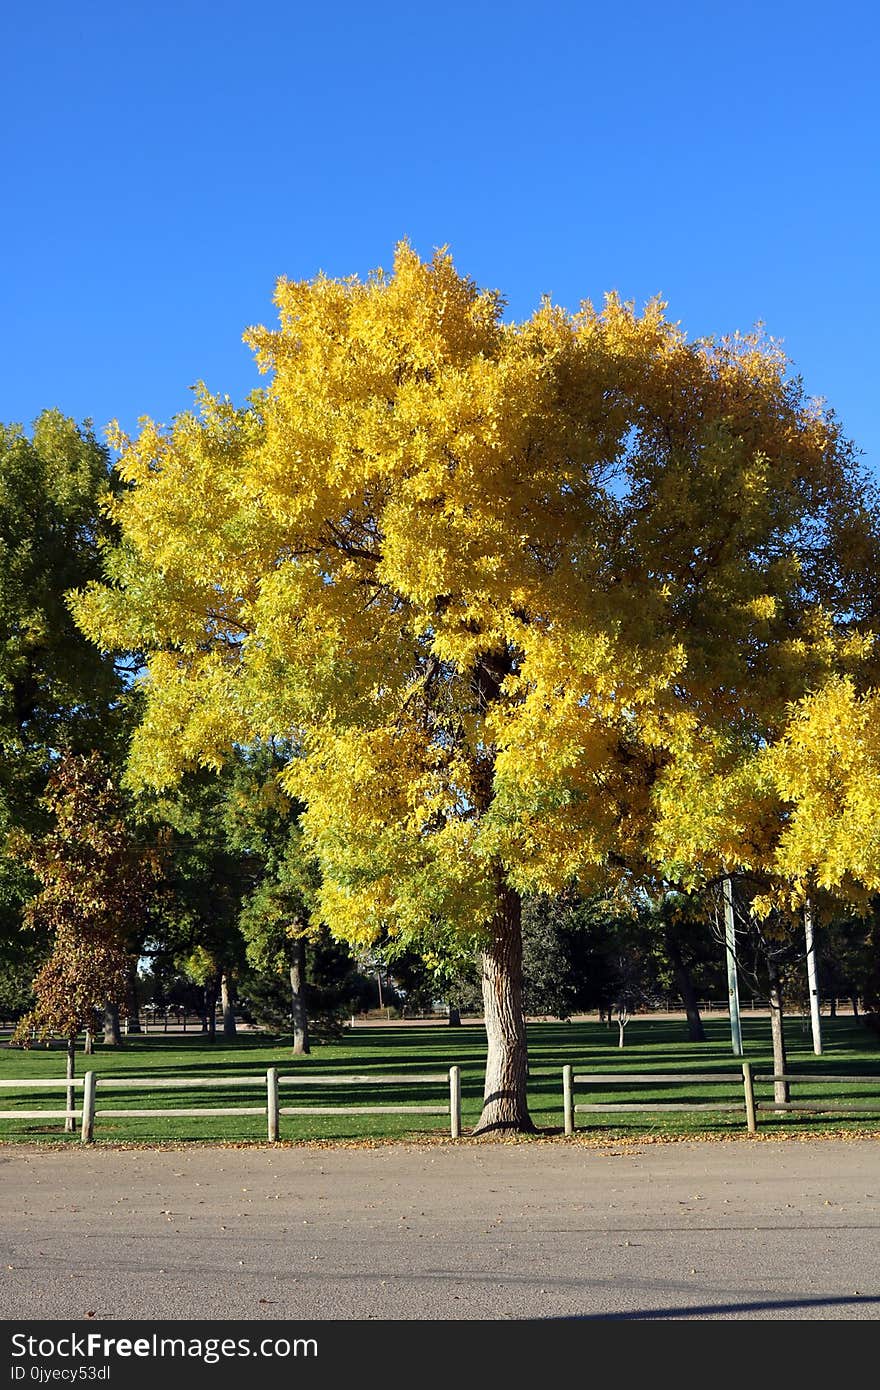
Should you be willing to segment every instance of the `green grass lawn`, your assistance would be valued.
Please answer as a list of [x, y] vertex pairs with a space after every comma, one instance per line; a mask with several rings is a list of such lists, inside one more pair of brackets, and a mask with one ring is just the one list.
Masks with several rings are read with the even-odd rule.
[[[368, 1075], [446, 1072], [452, 1063], [461, 1067], [463, 1134], [475, 1124], [480, 1113], [486, 1046], [482, 1025], [389, 1026], [346, 1029], [342, 1040], [317, 1044], [308, 1058], [293, 1058], [288, 1039], [247, 1033], [231, 1044], [219, 1039], [212, 1045], [200, 1033], [130, 1036], [120, 1050], [99, 1045], [90, 1059], [77, 1054], [77, 1074], [93, 1069], [100, 1078], [95, 1142], [266, 1142], [265, 1116], [101, 1119], [101, 1108], [265, 1106], [265, 1090], [238, 1086], [232, 1077], [264, 1077], [267, 1066], [278, 1066], [280, 1074], [325, 1077], [349, 1073]], [[734, 1072], [730, 1087], [609, 1084], [587, 1096], [585, 1087], [575, 1087], [575, 1101], [671, 1101], [730, 1100], [741, 1104], [735, 1113], [577, 1115], [577, 1133], [612, 1138], [628, 1135], [745, 1134], [739, 1062], [732, 1055], [726, 1017], [705, 1018], [708, 1042], [689, 1044], [683, 1022], [638, 1016], [627, 1026], [625, 1049], [617, 1048], [618, 1031], [597, 1022], [537, 1023], [529, 1025], [529, 1101], [533, 1121], [543, 1135], [562, 1133], [562, 1067], [569, 1062], [577, 1073]], [[795, 1101], [833, 1097], [876, 1106], [876, 1116], [759, 1112], [760, 1131], [805, 1134], [828, 1131], [880, 1133], [880, 1039], [860, 1021], [848, 1018], [823, 1019], [824, 1055], [814, 1056], [808, 1028], [799, 1017], [787, 1021], [789, 1071], [806, 1077], [791, 1096]], [[281, 1116], [281, 1141], [405, 1138], [449, 1134], [448, 1115]], [[445, 1104], [449, 1091], [445, 1085], [330, 1086], [282, 1087], [280, 1105]], [[19, 1050], [0, 1044], [0, 1078], [62, 1078], [66, 1058], [62, 1047]], [[64, 1135], [62, 1120], [0, 1120], [0, 1141], [78, 1142], [78, 1134]], [[772, 1071], [769, 1019], [743, 1018], [744, 1050], [756, 1073]], [[63, 1091], [0, 1091], [0, 1110], [62, 1107]], [[179, 1077], [229, 1079], [229, 1084], [196, 1090], [158, 1091], [148, 1081]], [[112, 1090], [113, 1077], [146, 1077], [144, 1090]], [[845, 1083], [854, 1073], [877, 1077], [873, 1083]], [[758, 1083], [758, 1099], [772, 1099], [772, 1086]], [[807, 1080], [812, 1074], [837, 1077], [832, 1083]]]

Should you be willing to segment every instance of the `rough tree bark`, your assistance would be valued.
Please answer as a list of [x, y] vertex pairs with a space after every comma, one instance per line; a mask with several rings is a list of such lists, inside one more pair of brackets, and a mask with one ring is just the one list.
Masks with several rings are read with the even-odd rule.
[[[522, 954], [522, 906], [520, 896], [508, 885], [501, 863], [494, 865], [495, 913], [489, 929], [489, 939], [481, 954], [482, 994], [487, 1043], [487, 1055], [483, 1110], [474, 1134], [500, 1130], [535, 1131], [528, 1109], [526, 1085], [528, 1070], [526, 1029], [523, 1005]], [[483, 653], [472, 672], [471, 689], [481, 712], [485, 712], [500, 695], [503, 684], [515, 665], [511, 650]], [[494, 751], [486, 750], [475, 757], [472, 767], [474, 806], [480, 815], [489, 812], [494, 794]]]
[[460, 1010], [458, 1006], [451, 1004], [448, 1007], [448, 1022], [449, 1026], [461, 1026], [461, 1019]]
[[[769, 997], [773, 1054], [773, 1072], [778, 1075], [786, 1072], [786, 1054], [784, 1030], [783, 999], [781, 981], [777, 964], [772, 958], [768, 958]], [[777, 1080], [774, 1084], [774, 1100], [783, 1103], [789, 1101], [789, 1082]]]
[[690, 973], [684, 961], [681, 951], [672, 931], [667, 928], [665, 932], [665, 944], [667, 956], [673, 971], [676, 987], [684, 1006], [687, 1020], [688, 1037], [690, 1041], [706, 1042], [706, 1035], [700, 1014], [696, 995]]
[[225, 971], [221, 977], [221, 1001], [223, 1020], [223, 1034], [225, 1038], [234, 1038], [236, 1034], [236, 1024], [234, 1010], [234, 983]]
[[522, 954], [521, 901], [518, 894], [507, 886], [499, 869], [495, 874], [498, 887], [498, 907], [492, 923], [490, 939], [481, 956], [484, 1015], [488, 1046], [483, 1110], [474, 1134], [501, 1130], [534, 1131], [528, 1110], [526, 1089], [527, 1067], [527, 1043], [522, 997]]
[[103, 1041], [105, 1046], [120, 1046], [122, 1042], [118, 1004], [111, 1003], [105, 1006], [103, 1022]]
[[290, 975], [293, 1040], [293, 1055], [309, 1055], [310, 1049], [307, 1003], [306, 948], [303, 937], [296, 937], [291, 943], [289, 977]]

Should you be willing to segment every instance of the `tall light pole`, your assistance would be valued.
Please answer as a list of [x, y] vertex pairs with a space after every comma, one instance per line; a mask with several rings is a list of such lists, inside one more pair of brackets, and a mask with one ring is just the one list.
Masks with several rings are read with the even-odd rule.
[[817, 965], [813, 931], [812, 905], [808, 897], [804, 904], [804, 920], [809, 997], [814, 1054], [822, 1055], [820, 1009], [817, 975]]
[[723, 880], [724, 915], [725, 921], [725, 948], [726, 952], [731, 1040], [733, 1053], [737, 1056], [743, 1056], [743, 1049], [738, 987], [734, 906], [732, 878], [728, 875]]

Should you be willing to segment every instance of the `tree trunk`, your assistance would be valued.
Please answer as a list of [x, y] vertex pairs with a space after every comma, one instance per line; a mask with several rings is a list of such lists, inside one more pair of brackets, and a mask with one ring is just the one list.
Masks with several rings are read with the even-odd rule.
[[619, 1048], [623, 1049], [625, 1044], [625, 1025], [624, 1020], [618, 1019], [619, 1036], [619, 1040], [618, 1044]]
[[858, 1000], [858, 996], [851, 996], [851, 1000], [853, 1017], [857, 1018], [859, 1017]]
[[518, 895], [505, 884], [501, 871], [497, 869], [498, 907], [491, 928], [491, 938], [481, 955], [484, 1016], [488, 1043], [483, 1110], [474, 1134], [503, 1130], [533, 1132], [534, 1126], [528, 1112], [526, 1087], [527, 1069], [527, 1040], [522, 998], [522, 956], [521, 901]]
[[128, 979], [128, 993], [125, 1003], [127, 1019], [127, 1028], [128, 1034], [140, 1034], [142, 1029], [139, 1017], [139, 1001], [138, 984], [139, 980], [136, 957], [132, 957]]
[[291, 990], [291, 1006], [294, 1055], [306, 1055], [310, 1053], [310, 1046], [307, 1001], [306, 945], [303, 937], [296, 937], [291, 941], [289, 974]]
[[457, 1006], [450, 1004], [448, 1010], [448, 1022], [449, 1026], [461, 1027], [461, 1019], [460, 1010]]
[[[71, 1082], [75, 1075], [75, 1052], [76, 1040], [74, 1036], [67, 1039], [66, 1060], [66, 1079]], [[66, 1093], [66, 1108], [69, 1112], [75, 1108], [75, 1090], [74, 1086], [68, 1086]], [[74, 1119], [68, 1116], [65, 1120], [64, 1127], [65, 1133], [72, 1133], [74, 1129]]]
[[85, 1036], [83, 1050], [83, 1054], [89, 1056], [94, 1054], [94, 1037], [92, 1029], [88, 1027], [85, 1030]]
[[204, 1030], [207, 1034], [209, 1042], [213, 1044], [216, 1040], [216, 1007], [217, 987], [216, 980], [204, 986], [203, 993], [204, 1019]]
[[225, 1038], [230, 1039], [236, 1037], [236, 1024], [234, 1010], [234, 983], [225, 971], [221, 977], [221, 998], [223, 1021], [223, 1034]]
[[122, 1039], [118, 1005], [112, 1003], [105, 1006], [103, 1025], [103, 1041], [105, 1046], [121, 1046]]
[[[782, 988], [778, 969], [774, 960], [768, 960], [769, 996], [773, 1053], [773, 1068], [775, 1074], [785, 1074], [787, 1061], [785, 1045]], [[777, 1080], [774, 1084], [774, 1101], [785, 1103], [789, 1101], [789, 1082]]]
[[836, 995], [831, 995], [829, 1002], [829, 1014], [830, 1018], [837, 1018], [837, 999]]
[[670, 929], [665, 934], [665, 944], [667, 956], [672, 967], [675, 983], [686, 1012], [688, 1035], [689, 1040], [695, 1042], [706, 1042], [706, 1037], [691, 976], [682, 956], [678, 943]]

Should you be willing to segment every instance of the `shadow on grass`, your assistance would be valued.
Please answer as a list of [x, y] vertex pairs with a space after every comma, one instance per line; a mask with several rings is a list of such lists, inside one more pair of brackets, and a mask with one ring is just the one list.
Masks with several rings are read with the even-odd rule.
[[[259, 1118], [186, 1124], [170, 1119], [125, 1121], [101, 1134], [100, 1097], [109, 1108], [230, 1105], [255, 1106], [266, 1099], [260, 1085], [236, 1086], [237, 1075], [262, 1083], [267, 1067], [276, 1066], [281, 1076], [302, 1077], [316, 1084], [282, 1086], [281, 1105], [442, 1104], [448, 1094], [444, 1075], [453, 1063], [462, 1069], [463, 1128], [477, 1122], [482, 1099], [487, 1041], [481, 1021], [454, 1027], [442, 1023], [414, 1027], [393, 1023], [346, 1029], [340, 1038], [320, 1042], [308, 1057], [294, 1056], [289, 1035], [249, 1033], [211, 1043], [203, 1033], [129, 1035], [120, 1049], [98, 1044], [91, 1058], [77, 1052], [77, 1074], [93, 1069], [99, 1076], [99, 1138], [106, 1142], [266, 1142]], [[741, 1100], [740, 1060], [732, 1054], [727, 1017], [706, 1017], [707, 1043], [689, 1043], [684, 1021], [639, 1016], [627, 1026], [625, 1048], [617, 1046], [617, 1028], [592, 1020], [529, 1023], [528, 1099], [538, 1135], [561, 1136], [563, 1065], [608, 1077], [606, 1085], [580, 1088], [579, 1100], [699, 1100], [698, 1087], [679, 1090], [656, 1081], [637, 1085], [615, 1080], [616, 1072], [725, 1073], [730, 1077], [729, 1089], [712, 1086], [711, 1099]], [[799, 1019], [789, 1020], [790, 1071], [799, 1078], [794, 1099], [813, 1100], [814, 1086], [827, 1097], [873, 1102], [878, 1092], [869, 1085], [836, 1086], [851, 1076], [880, 1073], [880, 1042], [860, 1019], [823, 1019], [824, 1055], [815, 1057], [809, 1037], [797, 1048]], [[575, 1134], [595, 1139], [727, 1136], [744, 1132], [741, 1116], [639, 1114], [624, 1120], [619, 1112], [584, 1119], [582, 1111]], [[444, 1131], [445, 1120], [411, 1122], [404, 1116], [342, 1119], [302, 1116], [282, 1120], [282, 1140], [292, 1143], [320, 1139], [412, 1139]], [[62, 1048], [6, 1049], [0, 1055], [0, 1073], [11, 1079], [59, 1079], [63, 1069]], [[774, 1134], [855, 1130], [857, 1121], [825, 1113], [794, 1112], [779, 1118], [765, 1110], [759, 1117], [759, 1129]], [[758, 1076], [773, 1071], [768, 1017], [744, 1018], [745, 1053]], [[435, 1073], [442, 1079], [417, 1086], [405, 1083], [321, 1085], [322, 1078], [353, 1074], [377, 1077], [389, 1073], [408, 1075]], [[48, 1133], [52, 1126], [33, 1121], [24, 1136], [15, 1120], [0, 1130], [0, 1136], [66, 1142], [72, 1138]], [[184, 1076], [195, 1084], [177, 1091], [150, 1091], [150, 1081]], [[36, 1108], [23, 1092], [9, 1092], [8, 1108]], [[114, 1089], [114, 1080], [142, 1078], [143, 1089]], [[759, 1100], [772, 1095], [771, 1085], [761, 1082]], [[199, 1080], [223, 1081], [221, 1086], [199, 1089]], [[833, 1075], [835, 1083], [812, 1082], [813, 1076]]]

